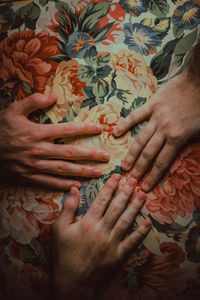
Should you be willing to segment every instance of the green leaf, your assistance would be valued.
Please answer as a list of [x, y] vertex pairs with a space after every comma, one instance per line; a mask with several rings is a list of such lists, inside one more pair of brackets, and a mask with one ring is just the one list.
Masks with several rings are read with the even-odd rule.
[[46, 252], [42, 244], [37, 238], [33, 238], [30, 243], [24, 246], [23, 245], [22, 252], [23, 262], [26, 263], [30, 263], [32, 264], [44, 266], [46, 262], [47, 256], [46, 257]]
[[133, 103], [131, 107], [131, 111], [132, 111], [138, 108], [144, 104], [146, 103], [146, 98], [141, 97], [137, 97], [139, 98], [134, 99]]
[[31, 92], [32, 94], [32, 90], [29, 84], [25, 82], [22, 82], [22, 87], [25, 92], [30, 94]]
[[109, 1], [105, 1], [97, 4], [96, 5], [92, 4], [87, 5], [81, 14], [79, 18], [80, 30], [84, 32], [86, 32], [92, 34], [98, 25], [100, 20], [108, 13], [110, 7], [110, 3]]
[[109, 90], [108, 85], [108, 83], [104, 81], [104, 83], [103, 83], [99, 81], [98, 80], [97, 84], [94, 85], [92, 91], [95, 96], [99, 98], [100, 96], [100, 98], [103, 97], [107, 95]]
[[97, 68], [96, 73], [98, 77], [103, 78], [107, 77], [110, 73], [111, 73], [112, 69], [110, 66], [106, 65], [107, 66]]
[[40, 15], [41, 10], [40, 7], [33, 2], [29, 4], [22, 7], [17, 10], [16, 15], [15, 23], [13, 24], [12, 29], [14, 29], [19, 28], [24, 22], [26, 27], [32, 30], [36, 29], [36, 24], [38, 19]]
[[110, 60], [110, 54], [108, 54], [104, 56], [98, 55], [96, 59], [96, 62], [98, 66], [103, 66], [108, 64]]
[[[65, 23], [69, 32], [70, 33], [71, 33], [78, 30], [78, 21], [74, 12], [70, 6], [69, 5], [69, 4], [62, 1], [58, 1], [60, 2], [56, 2], [55, 6], [59, 11], [59, 16], [63, 16], [65, 20], [64, 21], [61, 17], [60, 21]], [[64, 11], [65, 12], [67, 16], [64, 15]]]
[[49, 1], [50, 0], [39, 0], [39, 3], [44, 7]]
[[62, 27], [59, 27], [58, 32], [59, 36], [63, 42], [65, 46], [65, 44], [67, 44], [69, 36], [66, 32], [65, 29], [64, 31]]
[[86, 51], [83, 58], [84, 58], [85, 62], [90, 65], [94, 65], [96, 62], [96, 57], [98, 53], [96, 49], [97, 48], [93, 46], [88, 49]]
[[177, 38], [183, 35], [184, 31], [183, 27], [182, 29], [181, 29], [177, 27], [174, 25], [173, 26], [173, 33], [175, 38]]
[[166, 36], [168, 31], [170, 27], [170, 18], [160, 18], [152, 17], [154, 18], [149, 18], [142, 20], [142, 24], [147, 26], [155, 30], [157, 34], [162, 40], [165, 36]]
[[54, 61], [58, 63], [63, 62], [61, 61], [66, 61], [70, 60], [70, 57], [66, 55], [56, 55], [49, 58], [49, 59]]
[[66, 47], [65, 43], [59, 40], [57, 40], [59, 48], [62, 53], [66, 54]]
[[153, 73], [156, 77], [159, 80], [163, 79], [168, 73], [174, 49], [180, 38], [178, 38], [176, 39], [171, 41], [166, 44], [163, 49], [160, 50], [156, 56], [155, 55], [151, 61], [150, 66], [153, 72]]
[[78, 72], [78, 76], [80, 80], [80, 81], [84, 82], [91, 79], [95, 74], [95, 73], [94, 69], [90, 66], [81, 66]]
[[85, 86], [81, 88], [83, 89], [82, 90], [84, 94], [87, 98], [94, 98], [94, 96], [93, 91], [92, 93], [93, 88], [89, 86]]
[[176, 45], [175, 49], [174, 50], [173, 56], [172, 63], [179, 66], [182, 64], [184, 57], [187, 53], [192, 47], [196, 41], [197, 37], [197, 29], [186, 35], [182, 38], [180, 40]]
[[94, 95], [93, 98], [86, 100], [83, 101], [81, 105], [81, 109], [82, 108], [89, 106], [89, 109], [91, 109], [91, 108], [96, 106], [96, 103]]
[[87, 184], [85, 193], [86, 197], [86, 200], [89, 206], [90, 206], [96, 197], [98, 193], [103, 185], [103, 183], [97, 179], [93, 179]]
[[158, 17], [166, 17], [166, 16], [169, 12], [170, 7], [166, 0], [145, 0], [145, 5], [151, 13], [157, 16]]
[[112, 23], [110, 23], [106, 25], [99, 30], [95, 33], [93, 35], [94, 41], [97, 42], [95, 43], [100, 42], [106, 39], [107, 36], [114, 23], [113, 21]]

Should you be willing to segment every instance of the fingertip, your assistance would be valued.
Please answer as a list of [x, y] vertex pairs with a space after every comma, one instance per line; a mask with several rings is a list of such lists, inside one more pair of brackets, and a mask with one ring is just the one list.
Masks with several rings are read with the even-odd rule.
[[113, 174], [111, 178], [115, 180], [115, 181], [119, 181], [121, 179], [121, 175], [119, 174], [114, 174], [114, 176]]
[[150, 219], [148, 219], [144, 221], [143, 224], [145, 228], [150, 229], [152, 227], [152, 223]]
[[121, 166], [124, 171], [129, 171], [131, 167], [131, 163], [130, 165], [127, 161], [123, 160], [121, 163]]
[[138, 199], [142, 201], [146, 200], [146, 193], [140, 190], [140, 191], [137, 192], [137, 195]]
[[119, 127], [114, 127], [113, 131], [113, 135], [116, 137], [120, 136], [120, 131]]
[[55, 102], [57, 99], [57, 95], [55, 94], [50, 94], [48, 95], [47, 96], [46, 101], [54, 103], [52, 102]]
[[80, 193], [77, 187], [73, 186], [72, 186], [70, 190], [70, 196], [78, 197], [80, 194]]
[[142, 191], [146, 192], [146, 193], [150, 191], [151, 189], [150, 185], [146, 182], [143, 183], [141, 189], [142, 187]]

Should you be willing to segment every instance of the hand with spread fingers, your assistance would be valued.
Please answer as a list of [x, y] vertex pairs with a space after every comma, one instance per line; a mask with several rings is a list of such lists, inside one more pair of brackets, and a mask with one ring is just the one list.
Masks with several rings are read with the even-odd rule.
[[106, 183], [99, 193], [86, 214], [78, 221], [74, 223], [74, 216], [79, 204], [80, 196], [79, 191], [74, 187], [71, 188], [69, 196], [65, 199], [62, 210], [53, 227], [54, 236], [53, 249], [54, 264], [52, 281], [55, 299], [95, 299], [95, 288], [101, 287], [101, 283], [106, 281], [110, 278], [110, 274], [121, 264], [145, 237], [151, 228], [151, 220], [146, 220], [133, 232], [128, 235], [127, 233], [137, 215], [145, 201], [145, 193], [140, 191], [135, 191], [136, 181], [133, 177], [129, 177], [127, 180], [121, 179], [119, 174], [114, 174]]
[[99, 134], [103, 131], [101, 125], [95, 123], [73, 122], [58, 124], [36, 124], [28, 119], [29, 114], [35, 110], [45, 108], [53, 104], [56, 100], [56, 95], [51, 95], [47, 96], [37, 93], [12, 104], [6, 109], [0, 112], [0, 156], [1, 168], [5, 170], [5, 173], [17, 175], [18, 178], [54, 188], [61, 189], [67, 189], [73, 186], [80, 187], [80, 182], [69, 178], [65, 180], [64, 176], [72, 176], [91, 177], [98, 178], [101, 174], [101, 169], [92, 166], [75, 163], [72, 160], [89, 161], [101, 161], [105, 162], [109, 160], [109, 154], [100, 150], [69, 145], [53, 144], [54, 138], [65, 137], [70, 137], [82, 135], [92, 135]]
[[[191, 64], [184, 72], [170, 80], [157, 91], [147, 103], [132, 113], [119, 124], [115, 128], [113, 133], [116, 137], [120, 136], [133, 126], [138, 123], [144, 120], [149, 120], [135, 139], [125, 158], [122, 163], [122, 167], [124, 171], [132, 170], [132, 174], [138, 181], [150, 167], [151, 169], [142, 186], [143, 191], [149, 192], [162, 177], [169, 168], [182, 147], [192, 138], [200, 135], [200, 74], [199, 76], [200, 67], [197, 66], [199, 72], [195, 72], [191, 62]], [[193, 60], [198, 62], [198, 59]]]

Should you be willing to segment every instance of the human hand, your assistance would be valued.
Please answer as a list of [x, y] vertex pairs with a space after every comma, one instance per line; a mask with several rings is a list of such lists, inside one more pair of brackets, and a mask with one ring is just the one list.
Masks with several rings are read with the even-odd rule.
[[149, 118], [149, 122], [144, 127], [135, 139], [122, 164], [123, 171], [128, 171], [132, 168], [132, 175], [137, 179], [141, 178], [153, 163], [153, 167], [142, 185], [142, 189], [146, 192], [150, 191], [161, 178], [170, 166], [178, 153], [185, 144], [194, 136], [199, 136], [200, 130], [200, 86], [197, 79], [195, 82], [187, 70], [180, 75], [172, 79], [157, 91], [150, 101], [146, 103], [137, 110], [133, 112], [116, 127], [113, 132], [116, 137], [121, 135], [134, 125]]
[[33, 111], [50, 106], [57, 100], [55, 95], [46, 96], [38, 93], [36, 93], [18, 102], [12, 104], [6, 109], [0, 112], [0, 158], [1, 166], [6, 172], [13, 173], [23, 180], [27, 180], [36, 183], [54, 188], [63, 189], [69, 189], [72, 185], [80, 187], [80, 181], [68, 179], [64, 179], [63, 175], [70, 176], [97, 177], [101, 176], [101, 169], [93, 166], [77, 164], [72, 160], [99, 161], [109, 161], [109, 154], [103, 151], [89, 148], [70, 145], [62, 145], [54, 144], [53, 139], [61, 137], [69, 137], [81, 135], [92, 135], [101, 133], [102, 129], [101, 125], [93, 123], [76, 122], [72, 122], [60, 124], [50, 124], [46, 125], [33, 123], [28, 119], [28, 115]]
[[[74, 216], [79, 204], [80, 195], [78, 190], [74, 186], [70, 191], [69, 197], [65, 199], [62, 210], [59, 216], [53, 226], [54, 237], [53, 246], [54, 269], [52, 282], [54, 286], [54, 294], [56, 299], [83, 299], [94, 299], [95, 288], [103, 281], [106, 282], [106, 279], [115, 268], [121, 264], [145, 237], [151, 227], [151, 220], [145, 220], [135, 231], [128, 235], [126, 234], [145, 201], [145, 193], [135, 191], [136, 181], [132, 176], [128, 180], [120, 179], [120, 174], [114, 174], [106, 183], [99, 193], [88, 211], [81, 220], [74, 223]], [[110, 200], [115, 193], [115, 195], [112, 201]], [[129, 199], [131, 203], [128, 205]]]

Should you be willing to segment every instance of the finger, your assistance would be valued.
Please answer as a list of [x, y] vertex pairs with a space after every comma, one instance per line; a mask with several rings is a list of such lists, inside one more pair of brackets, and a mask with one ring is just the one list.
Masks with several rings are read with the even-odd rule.
[[66, 161], [58, 160], [34, 160], [32, 161], [28, 161], [27, 164], [34, 169], [38, 170], [43, 173], [54, 174], [58, 175], [71, 176], [88, 177], [97, 178], [101, 176], [103, 171], [99, 168], [94, 166], [82, 165]]
[[68, 179], [58, 178], [58, 177], [45, 174], [26, 174], [25, 178], [30, 181], [46, 187], [50, 187], [51, 189], [55, 188], [56, 189], [67, 190], [74, 186], [78, 188], [82, 187], [81, 186], [80, 182], [78, 181]]
[[63, 204], [62, 209], [58, 218], [61, 220], [59, 221], [63, 221], [64, 225], [70, 225], [74, 220], [75, 214], [79, 206], [80, 198], [80, 193], [78, 189], [74, 187], [73, 186], [70, 190], [69, 196], [65, 199]]
[[47, 107], [51, 105], [56, 101], [57, 97], [56, 95], [52, 94], [48, 95], [44, 95], [39, 93], [35, 93], [31, 95], [15, 103], [15, 104], [13, 107], [15, 111], [27, 116], [32, 112], [38, 109], [41, 109]]
[[133, 165], [143, 149], [156, 131], [156, 124], [153, 122], [149, 122], [142, 130], [137, 136], [134, 141], [125, 157], [125, 158], [122, 163], [122, 168], [125, 172], [126, 171], [130, 170]]
[[151, 103], [148, 102], [146, 103], [135, 111], [134, 111], [125, 118], [124, 119], [120, 121], [119, 125], [114, 128], [113, 133], [116, 137], [120, 136], [124, 133], [130, 128], [134, 125], [150, 117], [151, 113]]
[[135, 163], [132, 172], [132, 176], [137, 179], [140, 179], [141, 177], [146, 171], [149, 167], [155, 157], [162, 148], [165, 140], [165, 137], [161, 134], [156, 132], [144, 148], [138, 159]]
[[90, 217], [97, 220], [101, 218], [107, 208], [108, 205], [111, 200], [112, 196], [116, 190], [117, 187], [120, 179], [121, 178], [120, 174], [114, 174], [105, 184], [97, 196], [87, 213], [88, 217]]
[[117, 222], [114, 228], [113, 227], [112, 235], [114, 239], [118, 240], [122, 240], [135, 219], [135, 218], [139, 212], [143, 205], [145, 200], [145, 193], [144, 193], [140, 191], [134, 193], [134, 196], [132, 200], [127, 208]]
[[127, 257], [142, 241], [146, 236], [148, 233], [150, 229], [152, 224], [150, 220], [145, 220], [138, 228], [123, 241], [121, 243], [119, 247], [118, 254], [119, 252], [119, 257], [123, 259]]
[[36, 148], [32, 149], [31, 153], [33, 156], [37, 156], [45, 158], [53, 158], [69, 160], [77, 160], [104, 161], [108, 161], [110, 157], [110, 156], [107, 152], [100, 150], [96, 149], [92, 149], [88, 147], [83, 147], [79, 146], [71, 145], [53, 144], [48, 142], [43, 142], [39, 144]]
[[37, 123], [37, 127], [40, 126], [40, 131], [41, 139], [55, 138], [66, 137], [72, 137], [82, 135], [88, 135], [97, 134], [101, 133], [103, 129], [101, 125], [96, 123], [76, 122], [70, 122], [66, 123], [54, 124], [42, 125], [38, 125]]
[[104, 218], [104, 222], [107, 228], [107, 229], [111, 230], [125, 209], [126, 205], [127, 205], [128, 201], [132, 195], [133, 192], [136, 185], [136, 181], [134, 178], [130, 177], [129, 177], [126, 184], [119, 194], [113, 199], [110, 205], [105, 214]]
[[179, 146], [178, 148], [173, 145], [166, 143], [156, 159], [156, 160], [150, 173], [147, 178], [144, 182], [142, 186], [142, 190], [146, 192], [150, 191], [159, 181], [168, 169], [175, 158], [179, 150]]

